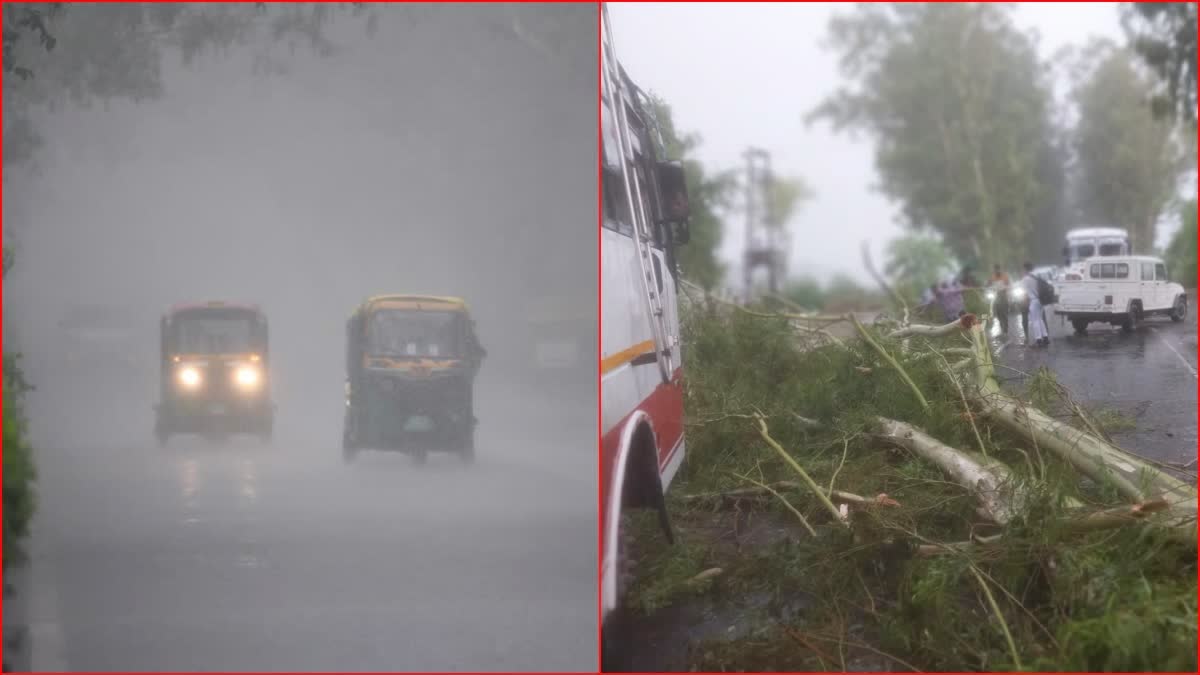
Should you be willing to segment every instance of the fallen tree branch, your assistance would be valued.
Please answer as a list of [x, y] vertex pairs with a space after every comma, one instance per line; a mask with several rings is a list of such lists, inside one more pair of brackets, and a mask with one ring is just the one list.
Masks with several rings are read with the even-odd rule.
[[850, 315], [853, 324], [865, 341], [891, 365], [908, 385], [914, 393], [925, 412], [930, 409], [929, 403], [920, 389], [897, 360], [891, 355], [876, 341], [870, 335], [863, 325], [854, 316]]
[[971, 340], [976, 352], [976, 379], [973, 396], [983, 415], [1011, 431], [1050, 451], [1096, 482], [1112, 485], [1123, 498], [1132, 503], [1143, 503], [1159, 498], [1166, 500], [1175, 515], [1168, 525], [1183, 529], [1195, 541], [1197, 492], [1195, 487], [1104, 440], [1060, 421], [1004, 393], [995, 377], [995, 372], [986, 338], [978, 325], [971, 329]]
[[903, 317], [902, 324], [907, 325], [910, 320], [910, 314], [908, 304], [900, 294], [876, 271], [870, 254], [869, 245], [869, 241], [862, 241], [861, 250], [864, 264], [868, 272], [873, 278], [897, 303], [903, 309]]
[[797, 509], [786, 499], [774, 489], [767, 485], [746, 476], [734, 474], [741, 479], [753, 483], [757, 486], [773, 495], [781, 501], [787, 509], [793, 513], [813, 538], [817, 537], [817, 533], [802, 513]]
[[938, 466], [962, 486], [974, 494], [981, 502], [983, 512], [988, 518], [1001, 525], [1007, 524], [1023, 510], [1025, 501], [1024, 492], [1018, 488], [1014, 475], [1007, 467], [998, 461], [953, 448], [944, 444], [909, 424], [885, 418], [877, 418], [882, 431], [876, 437], [906, 449]]
[[984, 593], [1007, 642], [1015, 667], [1015, 671], [1024, 671], [1013, 637], [1002, 612], [986, 581], [976, 566], [971, 564], [970, 569]]
[[819, 499], [823, 505], [833, 516], [836, 522], [848, 527], [839, 509], [831, 502], [822, 489], [796, 461], [793, 457], [789, 454], [770, 436], [768, 427], [765, 418], [759, 413], [756, 417], [758, 422], [760, 435], [764, 440], [794, 470]]
[[[1076, 517], [1070, 517], [1062, 520], [1061, 524], [1068, 532], [1077, 533], [1093, 532], [1117, 528], [1144, 522], [1150, 517], [1156, 514], [1172, 514], [1176, 510], [1165, 499], [1154, 499], [1146, 502], [1092, 512]], [[976, 546], [986, 546], [998, 543], [1003, 539], [1001, 534], [984, 537], [980, 536], [968, 541], [940, 544], [923, 544], [917, 547], [916, 554], [922, 557], [963, 553]], [[1183, 518], [1189, 514], [1185, 511], [1176, 515]]]
[[1190, 503], [1194, 509], [1197, 496], [1195, 488], [1105, 441], [1051, 417], [1037, 409], [1026, 405], [1003, 392], [995, 378], [986, 341], [977, 327], [972, 331], [977, 353], [977, 385], [974, 397], [984, 414], [997, 423], [1053, 452], [1092, 479], [1102, 483], [1110, 482], [1124, 498], [1131, 502], [1143, 502], [1160, 496], [1173, 503]]
[[965, 314], [957, 320], [940, 326], [916, 325], [905, 326], [888, 334], [888, 338], [920, 337], [943, 337], [970, 330], [972, 326], [978, 325], [978, 318], [973, 314]]
[[[799, 482], [785, 480], [756, 486], [751, 488], [742, 488], [718, 492], [700, 493], [684, 495], [680, 498], [686, 501], [703, 501], [717, 499], [725, 499], [734, 500], [744, 498], [761, 498], [771, 494], [770, 490], [799, 489], [805, 486]], [[883, 493], [871, 498], [840, 490], [826, 491], [832, 502], [868, 506], [880, 505], [878, 506], [899, 507], [900, 503]]]

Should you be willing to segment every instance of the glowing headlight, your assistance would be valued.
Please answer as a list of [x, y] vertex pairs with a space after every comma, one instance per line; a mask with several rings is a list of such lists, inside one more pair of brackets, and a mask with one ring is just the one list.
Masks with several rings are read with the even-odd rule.
[[199, 386], [201, 381], [201, 376], [199, 370], [191, 366], [185, 366], [178, 371], [179, 382], [186, 388], [193, 389]]
[[991, 301], [995, 300], [996, 296], [996, 292], [992, 290], [990, 290], [986, 292], [986, 299], [990, 301]]
[[256, 368], [248, 366], [239, 366], [234, 373], [234, 378], [237, 385], [243, 388], [251, 388], [258, 385], [260, 378], [259, 372]]
[[1017, 299], [1023, 298], [1025, 295], [1025, 290], [1022, 288], [1014, 288], [1012, 291], [1012, 296]]

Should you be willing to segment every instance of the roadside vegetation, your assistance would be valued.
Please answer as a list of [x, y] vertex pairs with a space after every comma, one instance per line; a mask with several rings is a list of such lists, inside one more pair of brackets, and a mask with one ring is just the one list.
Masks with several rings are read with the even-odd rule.
[[[36, 503], [34, 486], [36, 475], [32, 449], [27, 436], [24, 395], [31, 390], [19, 365], [19, 354], [4, 353], [3, 360], [3, 562], [4, 570], [23, 559], [22, 540], [27, 534]], [[3, 267], [5, 277], [13, 264], [8, 249], [5, 249]]]
[[1007, 395], [997, 383], [1005, 379], [973, 318], [936, 331], [889, 322], [860, 327], [789, 317], [770, 307], [740, 309], [712, 302], [692, 305], [686, 312], [689, 457], [669, 496], [680, 540], [674, 548], [657, 543], [652, 518], [638, 535], [638, 580], [629, 599], [636, 612], [655, 612], [672, 605], [699, 606], [730, 624], [729, 633], [691, 645], [687, 668], [702, 671], [887, 669], [925, 670], [1195, 671], [1197, 664], [1196, 495], [1192, 476], [1115, 448], [1107, 436], [1127, 421], [1105, 411], [1084, 410], [1048, 371], [1027, 374], [1024, 387]]

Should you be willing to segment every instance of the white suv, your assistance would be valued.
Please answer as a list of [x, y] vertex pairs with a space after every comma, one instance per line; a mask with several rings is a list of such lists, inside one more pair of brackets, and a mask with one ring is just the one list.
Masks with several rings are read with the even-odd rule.
[[1106, 256], [1086, 260], [1058, 283], [1059, 301], [1055, 310], [1056, 314], [1065, 316], [1071, 322], [1077, 333], [1084, 334], [1090, 323], [1107, 323], [1131, 332], [1145, 316], [1166, 315], [1176, 322], [1182, 321], [1187, 315], [1187, 295], [1182, 285], [1168, 281], [1166, 266], [1161, 258], [1146, 256]]

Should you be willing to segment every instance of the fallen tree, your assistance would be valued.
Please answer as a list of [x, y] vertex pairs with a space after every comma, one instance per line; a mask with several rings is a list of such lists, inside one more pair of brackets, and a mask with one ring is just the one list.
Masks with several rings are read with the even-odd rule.
[[[728, 511], [738, 523], [748, 513], [776, 510], [799, 544], [781, 547], [755, 543], [748, 562], [719, 556], [710, 545], [652, 569], [674, 570], [682, 577], [670, 587], [700, 594], [747, 588], [806, 596], [805, 617], [782, 625], [778, 650], [797, 649], [794, 634], [835, 636], [845, 645], [869, 646], [890, 658], [884, 667], [908, 664], [927, 670], [1185, 670], [1195, 667], [1196, 565], [1196, 488], [1162, 462], [1149, 461], [1112, 443], [1099, 421], [1058, 384], [1049, 388], [1058, 404], [1051, 406], [1002, 382], [983, 328], [988, 317], [974, 313], [942, 326], [885, 321], [864, 324], [851, 317], [823, 317], [804, 327], [796, 314], [717, 302], [695, 305], [685, 314], [689, 456], [672, 496], [679, 519], [716, 518]], [[772, 663], [813, 670], [835, 667], [810, 653]], [[725, 571], [702, 591], [684, 581], [717, 567]], [[741, 669], [747, 661], [701, 660], [693, 668]], [[717, 654], [736, 645], [706, 643], [700, 653]], [[836, 334], [836, 342], [813, 332], [815, 327]], [[858, 630], [843, 623], [848, 615], [859, 617]]]

